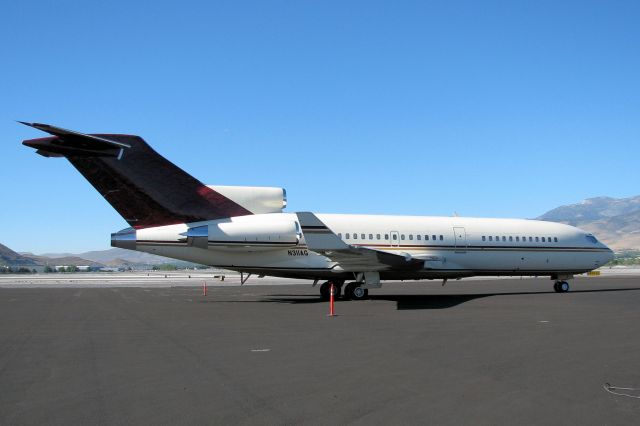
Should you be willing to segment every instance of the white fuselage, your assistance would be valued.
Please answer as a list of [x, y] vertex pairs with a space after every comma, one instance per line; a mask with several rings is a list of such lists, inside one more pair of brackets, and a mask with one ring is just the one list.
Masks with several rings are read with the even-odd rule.
[[[582, 230], [568, 225], [534, 220], [367, 215], [317, 214], [318, 218], [347, 244], [393, 253], [425, 262], [423, 269], [411, 271], [380, 270], [380, 279], [418, 279], [463, 277], [477, 275], [534, 275], [567, 276], [592, 270], [611, 260], [613, 255], [610, 249]], [[267, 275], [316, 279], [333, 277], [351, 280], [354, 271], [345, 271], [329, 258], [308, 249], [303, 233], [299, 232], [297, 240], [265, 232], [254, 243], [251, 236], [237, 234], [236, 229], [286, 229], [285, 223], [298, 222], [295, 213], [274, 213], [235, 217], [223, 220], [165, 226], [137, 230], [135, 249], [141, 251], [218, 267]], [[208, 236], [208, 245], [197, 247], [189, 244], [185, 237], [187, 230], [200, 225], [216, 226], [222, 229], [223, 237]]]

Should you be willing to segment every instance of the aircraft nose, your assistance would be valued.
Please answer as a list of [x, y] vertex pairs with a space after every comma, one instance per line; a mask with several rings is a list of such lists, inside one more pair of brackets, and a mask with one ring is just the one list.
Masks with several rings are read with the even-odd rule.
[[601, 264], [605, 264], [611, 261], [615, 258], [614, 252], [609, 248], [607, 247], [608, 250], [604, 253], [604, 258], [605, 256], [604, 262]]
[[602, 252], [600, 261], [600, 265], [604, 265], [609, 262], [613, 260], [615, 256], [614, 252], [608, 246], [601, 242], [600, 243], [604, 249], [607, 249], [603, 251]]

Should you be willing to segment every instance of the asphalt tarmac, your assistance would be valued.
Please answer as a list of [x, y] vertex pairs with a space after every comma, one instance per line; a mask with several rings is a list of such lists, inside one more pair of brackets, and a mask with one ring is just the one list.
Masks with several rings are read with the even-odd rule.
[[[568, 294], [553, 293], [549, 279], [450, 282], [444, 288], [438, 283], [396, 283], [371, 292], [371, 301], [336, 302], [337, 317], [327, 317], [328, 307], [310, 286], [278, 286], [210, 287], [205, 297], [199, 287], [125, 288], [0, 288], [0, 424], [347, 424], [639, 424], [640, 416], [640, 380], [640, 277], [577, 278]], [[604, 390], [605, 383], [632, 390], [613, 390], [630, 396], [615, 395]]]

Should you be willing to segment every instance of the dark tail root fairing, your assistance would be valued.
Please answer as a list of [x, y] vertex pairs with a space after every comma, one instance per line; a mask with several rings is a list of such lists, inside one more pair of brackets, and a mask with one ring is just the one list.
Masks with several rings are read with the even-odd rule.
[[209, 188], [157, 153], [140, 136], [112, 134], [84, 134], [44, 124], [20, 122], [53, 135], [49, 137], [22, 141], [24, 145], [36, 149], [38, 154], [48, 157], [66, 157], [71, 163], [133, 228], [140, 228], [224, 218], [252, 214], [248, 210], [217, 192]]

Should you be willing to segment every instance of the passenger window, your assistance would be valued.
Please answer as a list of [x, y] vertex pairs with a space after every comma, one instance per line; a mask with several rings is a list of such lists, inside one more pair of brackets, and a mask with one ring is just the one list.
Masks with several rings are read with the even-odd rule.
[[513, 241], [513, 237], [511, 236], [509, 236], [509, 241], [512, 242]]
[[535, 237], [535, 242], [539, 242], [539, 237]]
[[436, 241], [434, 240], [436, 240], [436, 235], [432, 235], [432, 240]]
[[429, 239], [429, 235], [425, 235], [425, 241], [428, 241]]
[[506, 242], [506, 237], [504, 236], [502, 236], [502, 241], [505, 242]]
[[421, 239], [421, 235], [416, 235], [416, 238], [419, 242]]
[[392, 237], [393, 240], [397, 240], [397, 234], [393, 234]]
[[529, 242], [532, 242], [533, 240], [533, 238], [531, 237], [529, 237]]
[[345, 237], [346, 239], [350, 239], [350, 234], [348, 233], [346, 233]]
[[386, 233], [384, 237], [387, 242], [389, 239], [389, 235], [387, 234]]
[[338, 233], [339, 238], [342, 238], [342, 234], [340, 233]]
[[486, 236], [482, 236], [482, 241], [486, 241]]
[[361, 238], [362, 240], [366, 239], [366, 235], [365, 234], [361, 234]]
[[443, 241], [443, 235], [438, 236], [441, 237], [439, 239], [441, 240], [439, 241]]
[[372, 240], [373, 240], [373, 234], [369, 234], [369, 239]]
[[379, 240], [381, 239], [381, 235], [380, 234], [376, 234], [376, 239]]
[[556, 242], [558, 242], [558, 238], [556, 237], [554, 237], [554, 242], [558, 243]]
[[401, 234], [401, 240], [405, 240], [405, 235], [403, 234]]
[[516, 242], [519, 242], [519, 236], [516, 236]]
[[491, 236], [489, 236], [489, 241], [493, 241], [493, 237]]
[[411, 234], [409, 234], [409, 240], [413, 240], [413, 235]]
[[496, 236], [495, 238], [495, 242], [496, 240], [497, 242], [501, 240], [500, 239], [499, 236]]
[[545, 242], [545, 237], [542, 237], [542, 242]]

